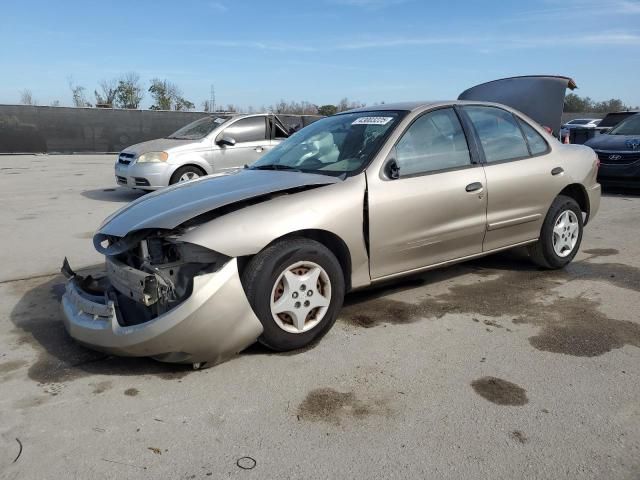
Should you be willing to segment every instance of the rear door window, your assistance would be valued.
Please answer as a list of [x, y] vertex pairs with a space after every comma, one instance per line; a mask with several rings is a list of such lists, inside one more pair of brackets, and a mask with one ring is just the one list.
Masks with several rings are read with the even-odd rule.
[[468, 106], [463, 108], [470, 118], [482, 145], [486, 161], [490, 163], [529, 157], [527, 144], [515, 119], [511, 113], [496, 107], [476, 106]]
[[266, 126], [266, 117], [262, 116], [258, 116], [254, 117], [250, 117], [239, 120], [228, 127], [224, 131], [221, 135], [234, 138], [237, 143], [241, 143], [263, 141], [267, 139]]

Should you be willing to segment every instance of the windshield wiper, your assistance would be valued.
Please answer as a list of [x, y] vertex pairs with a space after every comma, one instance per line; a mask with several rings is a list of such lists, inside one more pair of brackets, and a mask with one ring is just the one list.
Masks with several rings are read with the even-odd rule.
[[301, 170], [287, 165], [273, 164], [269, 164], [265, 165], [260, 165], [251, 167], [251, 169], [260, 170], [281, 170], [301, 172]]

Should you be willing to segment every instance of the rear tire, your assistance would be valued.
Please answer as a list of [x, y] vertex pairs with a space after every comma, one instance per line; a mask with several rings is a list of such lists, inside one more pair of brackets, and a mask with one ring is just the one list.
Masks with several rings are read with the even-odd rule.
[[205, 171], [199, 167], [192, 165], [187, 165], [177, 169], [172, 175], [169, 183], [170, 185], [174, 184], [195, 179], [206, 175]]
[[345, 291], [345, 283], [343, 271], [336, 257], [327, 247], [316, 241], [304, 238], [290, 238], [278, 241], [253, 257], [242, 274], [242, 281], [249, 301], [264, 329], [259, 341], [266, 346], [277, 351], [288, 351], [306, 346], [320, 339], [333, 326], [343, 302]]
[[557, 269], [562, 268], [572, 261], [579, 249], [583, 233], [583, 214], [577, 202], [573, 198], [562, 195], [558, 195], [552, 204], [545, 218], [538, 241], [528, 247], [529, 256], [534, 263], [546, 269]]

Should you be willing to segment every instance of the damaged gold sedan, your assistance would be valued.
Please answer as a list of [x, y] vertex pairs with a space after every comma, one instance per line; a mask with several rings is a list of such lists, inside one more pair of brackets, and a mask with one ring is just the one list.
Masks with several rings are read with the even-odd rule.
[[[138, 199], [107, 218], [94, 237], [94, 246], [106, 257], [106, 273], [98, 278], [76, 275], [65, 260], [63, 271], [69, 279], [62, 301], [65, 326], [72, 337], [89, 347], [120, 355], [149, 356], [167, 362], [213, 365], [239, 352], [257, 340], [278, 351], [292, 350], [309, 344], [329, 331], [337, 317], [346, 292], [376, 283], [525, 244], [533, 261], [545, 268], [561, 268], [572, 260], [580, 246], [583, 227], [598, 210], [601, 189], [596, 180], [598, 161], [592, 149], [577, 145], [562, 145], [540, 125], [559, 128], [564, 91], [574, 83], [566, 77], [523, 77], [492, 82], [467, 91], [459, 101], [386, 105], [354, 110], [323, 119], [300, 131], [245, 169], [180, 184]], [[500, 104], [480, 100], [500, 100]]]

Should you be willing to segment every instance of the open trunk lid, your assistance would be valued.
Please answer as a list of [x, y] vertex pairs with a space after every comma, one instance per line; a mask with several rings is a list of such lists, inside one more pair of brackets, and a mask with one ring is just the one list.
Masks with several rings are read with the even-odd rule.
[[566, 88], [573, 90], [578, 87], [570, 77], [535, 75], [533, 76], [523, 76], [500, 79], [481, 84], [470, 88], [461, 93], [458, 99], [464, 100], [500, 103], [520, 111], [542, 125], [550, 128], [554, 135], [558, 135], [561, 125], [561, 119], [563, 111]]

